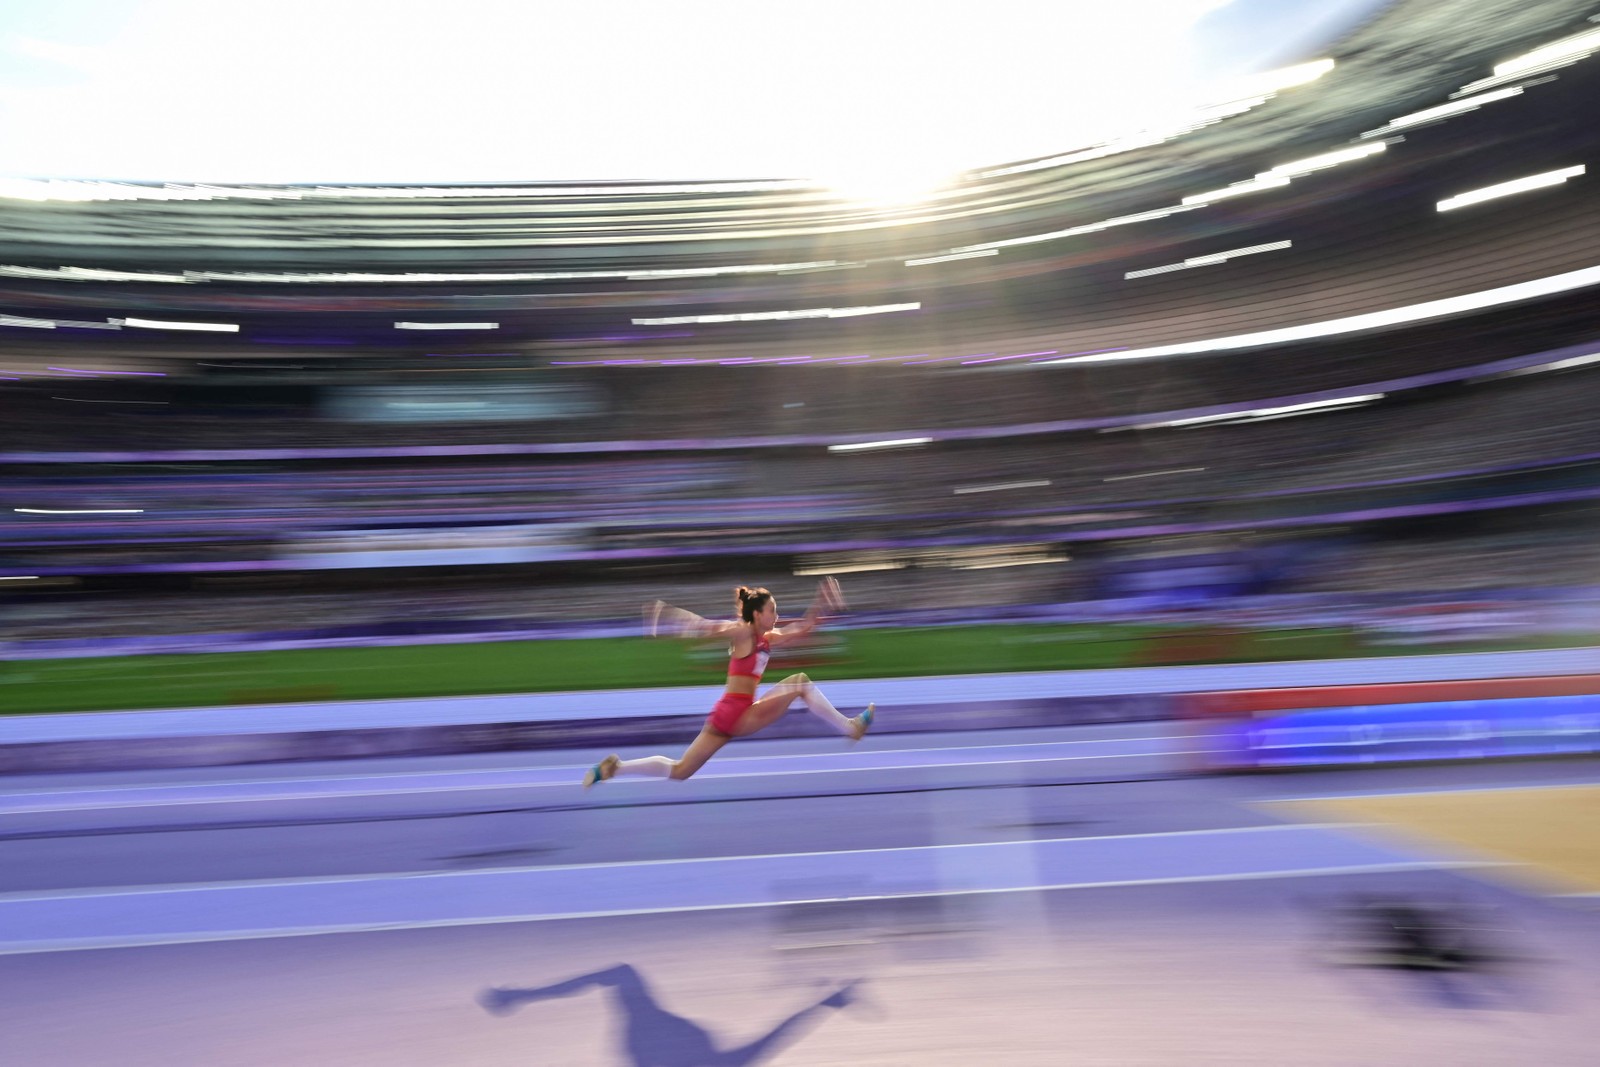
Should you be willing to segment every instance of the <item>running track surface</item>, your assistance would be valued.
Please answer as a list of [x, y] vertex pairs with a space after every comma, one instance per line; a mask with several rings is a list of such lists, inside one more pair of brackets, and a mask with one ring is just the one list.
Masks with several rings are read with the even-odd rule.
[[[1332, 821], [1298, 821], [1300, 808], [1269, 801], [1326, 796], [1588, 785], [1600, 780], [1595, 761], [1387, 769], [1239, 778], [1189, 776], [1196, 739], [1166, 723], [1066, 730], [875, 738], [853, 747], [831, 738], [735, 744], [691, 782], [613, 781], [586, 793], [575, 782], [594, 752], [17, 778], [0, 795], [0, 1026], [8, 1063], [658, 1064], [1299, 1063], [1589, 1064], [1600, 1032], [1590, 1009], [1600, 985], [1600, 925], [1586, 895], [1555, 897], [1527, 867], [1465, 847]], [[1458, 901], [1487, 917], [1518, 959], [1492, 971], [1430, 975], [1350, 965], [1329, 917], [1363, 893]], [[489, 985], [539, 991], [502, 1018], [474, 998]]]

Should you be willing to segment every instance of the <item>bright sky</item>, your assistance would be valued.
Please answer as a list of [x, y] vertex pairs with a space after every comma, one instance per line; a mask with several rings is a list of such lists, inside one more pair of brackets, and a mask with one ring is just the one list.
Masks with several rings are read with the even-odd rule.
[[929, 176], [1061, 152], [1139, 128], [1182, 104], [1199, 103], [1227, 78], [1313, 57], [1317, 45], [1383, 0], [581, 0], [0, 0], [0, 176], [239, 183], [365, 183], [798, 177], [843, 181], [910, 173]]

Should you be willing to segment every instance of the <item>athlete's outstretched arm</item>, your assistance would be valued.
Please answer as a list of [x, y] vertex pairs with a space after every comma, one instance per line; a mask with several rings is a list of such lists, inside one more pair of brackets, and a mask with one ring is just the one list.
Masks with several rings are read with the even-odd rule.
[[830, 576], [819, 583], [813, 602], [801, 620], [795, 623], [772, 630], [769, 639], [774, 644], [813, 632], [819, 626], [824, 615], [836, 614], [844, 609], [844, 602], [838, 581]]
[[736, 629], [744, 624], [731, 620], [708, 620], [684, 609], [677, 608], [657, 599], [643, 606], [644, 631], [647, 637], [705, 638], [716, 637]]

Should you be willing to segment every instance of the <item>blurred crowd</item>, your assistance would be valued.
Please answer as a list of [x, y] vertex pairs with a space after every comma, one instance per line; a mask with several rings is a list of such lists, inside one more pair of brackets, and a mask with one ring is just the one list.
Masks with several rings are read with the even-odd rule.
[[[266, 588], [210, 585], [198, 590], [156, 592], [72, 592], [62, 595], [17, 597], [0, 610], [0, 638], [13, 642], [173, 634], [250, 634], [344, 628], [401, 633], [418, 623], [462, 625], [448, 628], [471, 633], [471, 623], [511, 623], [485, 632], [565, 630], [597, 625], [613, 632], [643, 633], [642, 608], [658, 598], [711, 618], [733, 617], [735, 585], [765, 586], [775, 592], [784, 618], [800, 618], [810, 605], [817, 579], [770, 568], [757, 568], [746, 574], [648, 579], [618, 577], [577, 580], [503, 580], [398, 579], [389, 587], [323, 588], [285, 578]], [[1058, 568], [1024, 567], [1009, 572], [905, 569], [843, 575], [852, 614], [866, 616], [1055, 603], [1071, 599], [1078, 576]]]
[[[537, 416], [497, 421], [372, 421], [383, 405], [355, 402], [370, 394], [410, 398], [415, 407], [469, 389], [454, 378], [441, 387], [437, 373], [419, 374], [403, 360], [378, 359], [337, 372], [322, 370], [298, 385], [292, 370], [253, 378], [92, 378], [30, 383], [7, 390], [8, 419], [0, 431], [0, 451], [346, 448], [675, 440], [786, 435], [896, 434], [901, 431], [1017, 426], [1157, 413], [1357, 387], [1413, 375], [1470, 368], [1539, 349], [1538, 325], [1508, 316], [1504, 328], [1469, 332], [1447, 323], [1386, 340], [1382, 348], [1351, 344], [1313, 346], [1296, 358], [1241, 351], [1219, 359], [1199, 355], [1162, 361], [1159, 374], [1140, 361], [1040, 367], [1008, 362], [1004, 351], [943, 358], [935, 365], [883, 363], [797, 367], [739, 366], [499, 369], [491, 361], [467, 379], [490, 400], [527, 389], [548, 397]], [[1545, 324], [1548, 348], [1590, 339], [1586, 331]]]
[[1587, 509], [1567, 517], [1560, 526], [1458, 536], [1369, 541], [1347, 547], [1323, 562], [1325, 566], [1298, 583], [1304, 591], [1367, 594], [1392, 592], [1397, 590], [1462, 594], [1524, 588], [1566, 588], [1600, 586], [1600, 557], [1593, 540], [1593, 522], [1600, 521], [1600, 513]]
[[[620, 450], [544, 456], [493, 453], [438, 457], [12, 463], [6, 476], [18, 510], [0, 517], [0, 565], [14, 573], [189, 572], [159, 593], [83, 591], [13, 599], [0, 621], [10, 642], [144, 634], [257, 633], [286, 627], [402, 631], [409, 625], [506, 630], [625, 621], [642, 600], [661, 597], [716, 613], [703, 580], [636, 581], [634, 567], [696, 559], [701, 572], [795, 590], [801, 569], [838, 569], [848, 575], [856, 609], [866, 612], [995, 612], [1106, 599], [1107, 561], [1141, 551], [1159, 531], [1198, 530], [1179, 555], [1242, 545], [1265, 530], [1282, 539], [1321, 537], [1314, 564], [1255, 585], [1250, 593], [1358, 598], [1406, 591], [1450, 596], [1506, 589], [1586, 587], [1600, 485], [1600, 376], [1585, 367], [1429, 387], [1334, 411], [1284, 412], [1076, 433], [1030, 432], [1029, 422], [1094, 413], [1167, 410], [1241, 396], [1239, 381], [1211, 382], [1181, 366], [1139, 393], [1132, 378], [1094, 377], [1126, 386], [1088, 395], [1038, 387], [1036, 374], [922, 374], [915, 388], [850, 390], [850, 371], [815, 386], [810, 399], [750, 398], [740, 417], [738, 375], [660, 375], [672, 388], [649, 404], [642, 392], [601, 428], [611, 440], [646, 431], [679, 441], [701, 433], [713, 447], [675, 451]], [[279, 444], [528, 443], [554, 423], [405, 427], [334, 423], [303, 410], [287, 417], [151, 407], [109, 416], [85, 404], [88, 438], [36, 397], [5, 425], [5, 444], [53, 448]], [[731, 447], [728, 437], [879, 429], [873, 411], [951, 428], [971, 423], [1011, 427], [1011, 436], [841, 453], [813, 445]], [[1411, 531], [1365, 525], [1371, 517], [1526, 504], [1486, 530], [1467, 518]], [[1300, 386], [1353, 380], [1361, 361], [1347, 358], [1274, 372]], [[538, 576], [457, 582], [441, 564], [541, 568]], [[390, 585], [318, 583], [316, 574], [416, 569]], [[272, 581], [271, 591], [217, 582], [226, 569]], [[1314, 520], [1353, 523], [1331, 540]], [[582, 442], [570, 421], [547, 432]], [[1165, 611], [1171, 599], [1151, 598], [1144, 611]]]
[[[1417, 398], [1300, 415], [1094, 433], [1046, 434], [859, 452], [834, 452], [818, 447], [540, 457], [34, 465], [13, 468], [8, 479], [15, 501], [42, 512], [117, 510], [118, 514], [13, 514], [0, 521], [0, 549], [17, 564], [77, 566], [283, 559], [352, 551], [500, 551], [503, 562], [531, 562], [615, 551], [763, 548], [873, 538], [910, 541], [941, 537], [1018, 541], [1055, 530], [1103, 530], [1185, 521], [1240, 521], [1557, 490], [1571, 495], [1600, 494], [1600, 424], [1590, 414], [1600, 400], [1600, 377], [1583, 369], [1445, 389]], [[1475, 471], [1532, 466], [1494, 478]]]
[[[989, 619], [1136, 618], [1268, 624], [1373, 617], [1423, 594], [1440, 602], [1516, 599], [1539, 589], [1588, 600], [1600, 593], [1600, 569], [1590, 544], [1600, 508], [1585, 508], [1545, 520], [1539, 527], [1454, 535], [1436, 530], [1400, 538], [1280, 539], [1252, 544], [1233, 538], [1198, 536], [1168, 539], [1159, 551], [1059, 557], [1033, 565], [972, 567], [886, 562], [881, 569], [841, 573], [855, 621], [927, 622]], [[49, 595], [14, 595], [0, 611], [0, 633], [18, 655], [27, 642], [153, 635], [263, 635], [335, 630], [355, 635], [574, 633], [588, 629], [617, 633], [641, 633], [640, 606], [659, 598], [712, 618], [732, 615], [735, 584], [764, 585], [777, 593], [785, 617], [802, 615], [810, 601], [816, 577], [766, 563], [738, 573], [637, 576], [600, 570], [581, 575], [452, 579], [447, 573], [322, 584], [290, 574], [207, 580], [196, 588], [155, 592], [70, 590]], [[1297, 545], [1298, 565], [1233, 590], [1177, 591], [1139, 595], [1107, 586], [1106, 571], [1138, 559], [1143, 574], [1177, 573], [1227, 554], [1230, 567]]]

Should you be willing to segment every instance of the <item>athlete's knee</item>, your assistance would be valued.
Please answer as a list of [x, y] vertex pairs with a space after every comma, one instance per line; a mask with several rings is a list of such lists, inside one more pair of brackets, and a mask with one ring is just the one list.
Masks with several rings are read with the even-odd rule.
[[619, 986], [623, 985], [636, 987], [642, 985], [642, 980], [637, 971], [632, 965], [623, 964], [598, 972], [594, 977], [599, 984], [610, 986]]
[[809, 677], [801, 672], [784, 678], [769, 691], [768, 697], [788, 696], [791, 700], [805, 692], [810, 683]]
[[698, 769], [698, 767], [688, 765], [682, 761], [675, 761], [670, 769], [668, 777], [673, 780], [685, 780], [691, 777]]

